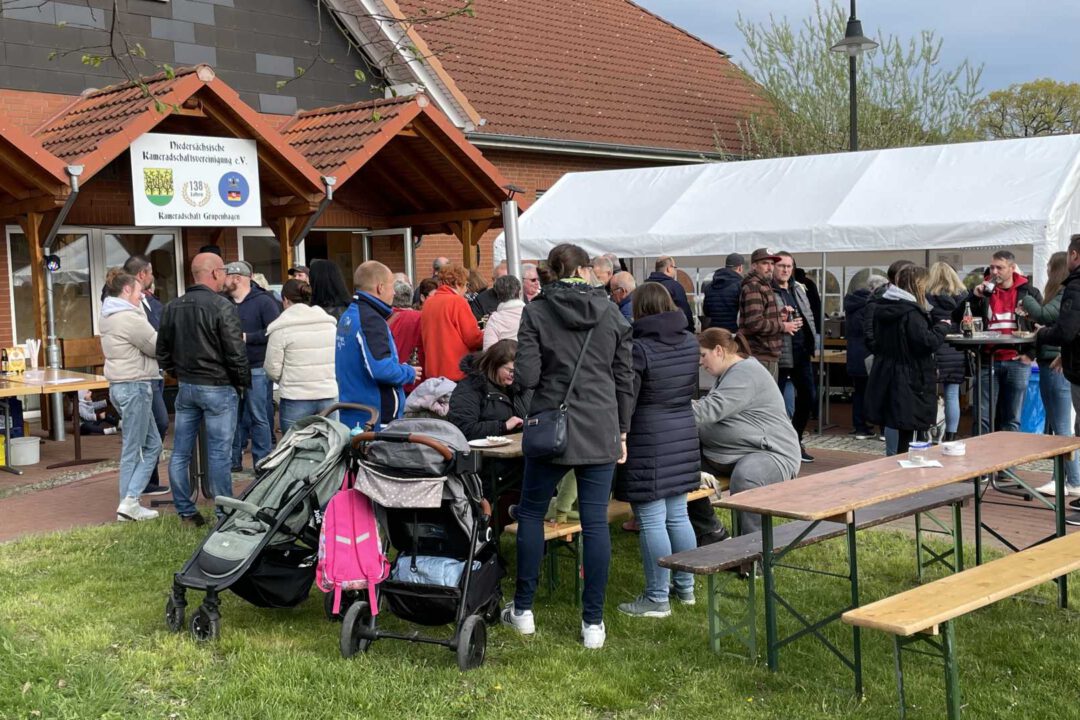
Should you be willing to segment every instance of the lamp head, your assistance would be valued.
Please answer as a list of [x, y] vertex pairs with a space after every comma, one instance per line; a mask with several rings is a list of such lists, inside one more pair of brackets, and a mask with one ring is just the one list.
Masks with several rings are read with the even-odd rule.
[[864, 36], [861, 21], [851, 16], [848, 20], [844, 39], [830, 47], [831, 52], [843, 53], [853, 57], [876, 48], [880, 45], [873, 40]]

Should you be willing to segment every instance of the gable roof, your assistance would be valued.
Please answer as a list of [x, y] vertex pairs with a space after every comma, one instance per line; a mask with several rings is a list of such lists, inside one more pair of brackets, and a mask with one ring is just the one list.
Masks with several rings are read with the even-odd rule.
[[136, 138], [153, 130], [165, 120], [186, 114], [186, 105], [197, 93], [206, 93], [201, 110], [238, 136], [249, 136], [259, 144], [260, 165], [268, 162], [292, 192], [298, 195], [320, 195], [323, 190], [318, 172], [282, 139], [279, 133], [261, 116], [243, 102], [235, 91], [218, 78], [210, 66], [200, 65], [195, 67], [179, 69], [171, 76], [163, 73], [145, 79], [146, 90], [133, 83], [124, 83], [85, 93], [37, 130], [34, 135], [44, 148], [65, 162], [84, 165], [84, 183], [128, 149]]
[[[740, 147], [738, 122], [763, 103], [758, 86], [723, 53], [628, 0], [544, 0], [474, 0], [475, 18], [464, 15], [416, 23], [416, 28], [438, 60], [487, 122], [475, 130], [478, 139], [485, 135], [564, 140], [712, 154]], [[436, 16], [461, 5], [456, 0], [398, 0], [403, 17]]]
[[[338, 188], [334, 197], [340, 200], [381, 198], [389, 215], [434, 215], [487, 208], [492, 218], [497, 215], [508, 181], [424, 94], [393, 99], [368, 101], [298, 113], [280, 130], [286, 141], [323, 174], [336, 177]], [[445, 221], [431, 223], [441, 226]]]
[[[49, 200], [37, 209], [48, 208], [52, 200], [58, 200], [68, 194], [70, 187], [63, 162], [43, 148], [38, 141], [5, 118], [0, 117], [0, 208], [9, 208], [18, 203], [36, 198]], [[0, 209], [0, 218], [9, 215], [8, 209]]]

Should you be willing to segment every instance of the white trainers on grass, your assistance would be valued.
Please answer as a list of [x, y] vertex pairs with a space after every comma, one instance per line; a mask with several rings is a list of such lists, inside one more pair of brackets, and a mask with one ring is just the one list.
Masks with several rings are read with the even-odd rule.
[[604, 623], [594, 625], [586, 624], [583, 620], [581, 633], [584, 646], [587, 649], [602, 649], [606, 638], [606, 631]]
[[534, 613], [530, 610], [519, 611], [514, 608], [513, 601], [504, 607], [501, 613], [500, 618], [502, 624], [512, 628], [522, 635], [532, 635], [535, 631]]
[[118, 521], [141, 521], [154, 519], [159, 516], [158, 511], [146, 508], [140, 505], [136, 497], [125, 497], [119, 505], [116, 511]]

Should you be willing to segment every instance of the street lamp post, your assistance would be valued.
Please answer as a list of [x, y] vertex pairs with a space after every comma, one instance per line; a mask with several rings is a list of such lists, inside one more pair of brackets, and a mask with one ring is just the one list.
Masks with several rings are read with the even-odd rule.
[[850, 0], [850, 15], [848, 19], [844, 39], [832, 46], [830, 50], [834, 52], [847, 54], [849, 59], [849, 92], [850, 121], [849, 151], [858, 151], [858, 135], [857, 76], [856, 59], [861, 53], [878, 48], [878, 43], [864, 36], [861, 22], [856, 17], [856, 0]]

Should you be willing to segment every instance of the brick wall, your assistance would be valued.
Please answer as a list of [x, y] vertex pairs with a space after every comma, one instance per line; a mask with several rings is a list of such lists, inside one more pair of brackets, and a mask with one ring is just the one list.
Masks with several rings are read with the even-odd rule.
[[23, 131], [31, 133], [70, 104], [77, 96], [6, 89], [0, 88], [0, 115], [9, 120]]
[[[654, 166], [660, 164], [627, 159], [549, 154], [506, 150], [485, 150], [484, 154], [511, 182], [525, 190], [524, 196], [532, 203], [537, 199], [537, 192], [547, 190], [563, 175], [569, 172], [592, 171]], [[426, 235], [417, 251], [417, 268], [421, 278], [430, 273], [431, 264], [436, 257], [443, 256], [459, 261], [462, 257], [461, 243], [453, 235]], [[493, 243], [501, 230], [492, 230], [485, 234], [480, 242], [480, 259], [479, 270], [489, 279], [492, 268]]]

